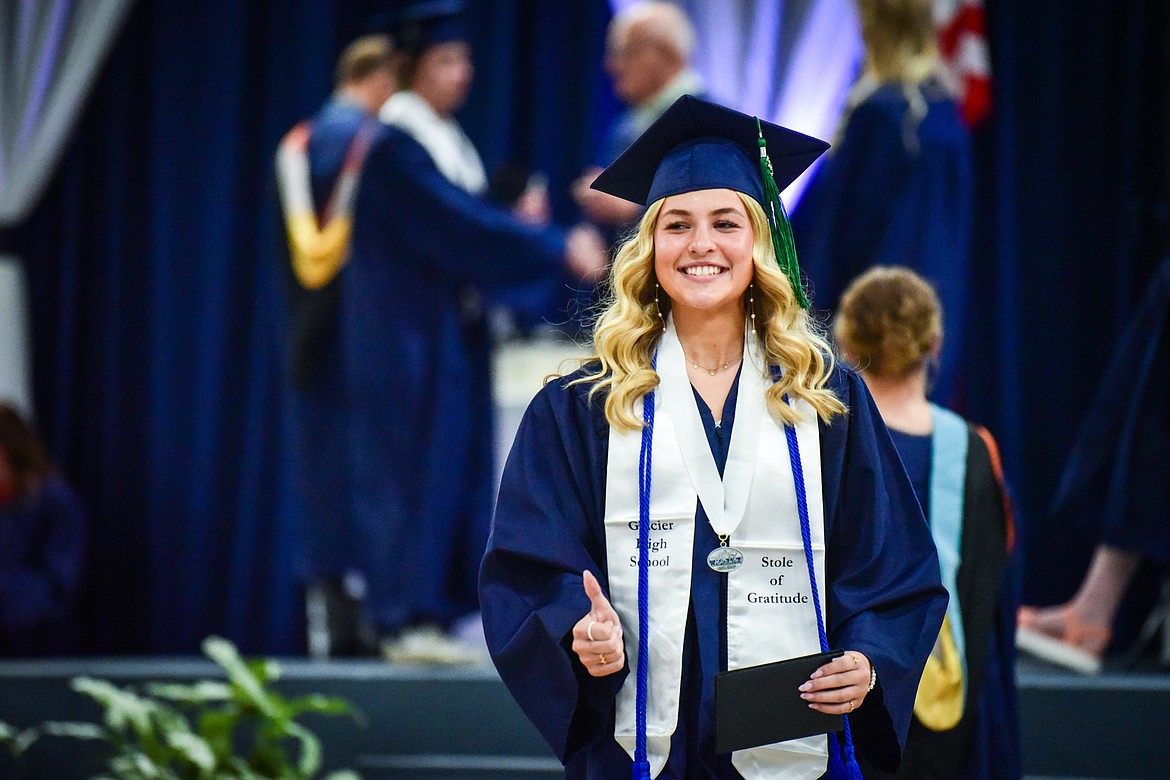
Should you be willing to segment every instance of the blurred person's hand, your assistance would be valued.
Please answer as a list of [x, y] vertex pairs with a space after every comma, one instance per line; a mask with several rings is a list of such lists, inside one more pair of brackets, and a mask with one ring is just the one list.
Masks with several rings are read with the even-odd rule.
[[590, 225], [582, 224], [574, 227], [569, 231], [566, 241], [565, 257], [567, 266], [571, 272], [583, 281], [591, 284], [600, 281], [605, 275], [608, 269], [608, 253], [606, 244], [598, 230]]
[[513, 215], [519, 220], [526, 223], [541, 226], [547, 226], [551, 223], [552, 214], [547, 185], [542, 177], [534, 175], [529, 181], [528, 185], [516, 201], [513, 207]]
[[586, 217], [594, 223], [608, 225], [626, 225], [636, 221], [644, 209], [639, 205], [591, 188], [591, 184], [601, 172], [601, 168], [595, 166], [589, 168], [572, 183], [571, 190], [572, 197]]

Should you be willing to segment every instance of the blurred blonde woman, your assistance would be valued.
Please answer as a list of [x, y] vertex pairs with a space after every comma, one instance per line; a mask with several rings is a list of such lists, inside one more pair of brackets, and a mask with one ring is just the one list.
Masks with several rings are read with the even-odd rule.
[[938, 549], [943, 583], [951, 596], [947, 616], [921, 682], [902, 764], [897, 778], [1018, 778], [1020, 770], [1014, 687], [1014, 593], [1008, 563], [1013, 541], [1012, 515], [995, 442], [987, 430], [927, 401], [929, 374], [942, 345], [942, 312], [933, 287], [909, 268], [878, 266], [861, 275], [845, 290], [835, 324], [836, 339], [843, 357], [856, 366], [867, 383], [918, 495]]
[[[595, 181], [596, 188], [647, 208], [634, 235], [616, 254], [608, 303], [595, 328], [596, 357], [578, 371], [548, 382], [530, 405], [505, 468], [480, 585], [488, 647], [508, 688], [566, 766], [566, 777], [740, 778], [857, 776], [856, 754], [880, 766], [896, 766], [919, 675], [945, 610], [938, 564], [913, 493], [863, 384], [853, 372], [839, 368], [810, 320], [785, 215], [777, 193], [824, 151], [825, 143], [690, 96], [683, 96]], [[715, 675], [784, 659], [809, 665], [778, 698], [724, 699], [716, 716]], [[748, 734], [757, 706], [773, 714], [766, 720], [786, 737]]]
[[949, 399], [958, 392], [970, 274], [975, 185], [971, 141], [938, 49], [932, 0], [855, 0], [865, 51], [861, 72], [849, 94], [831, 151], [812, 179], [792, 220], [821, 308], [836, 312], [845, 286], [871, 266], [899, 263], [940, 282], [938, 292], [950, 319], [950, 339], [937, 358], [936, 397]]

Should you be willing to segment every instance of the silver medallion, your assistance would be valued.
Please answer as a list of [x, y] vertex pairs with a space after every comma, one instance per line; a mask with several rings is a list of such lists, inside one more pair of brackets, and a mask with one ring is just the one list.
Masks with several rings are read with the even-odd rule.
[[743, 553], [734, 547], [726, 546], [721, 546], [712, 550], [707, 557], [707, 565], [716, 572], [725, 573], [732, 571], [738, 568], [742, 565], [744, 558]]

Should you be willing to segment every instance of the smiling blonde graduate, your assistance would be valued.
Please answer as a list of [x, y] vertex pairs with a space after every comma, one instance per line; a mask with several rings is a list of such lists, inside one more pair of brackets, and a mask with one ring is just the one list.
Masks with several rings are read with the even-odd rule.
[[[859, 777], [855, 753], [883, 768], [897, 767], [918, 681], [947, 606], [936, 554], [914, 493], [870, 396], [856, 374], [837, 365], [809, 312], [779, 192], [826, 149], [824, 142], [685, 95], [596, 180], [594, 187], [647, 207], [638, 228], [614, 258], [608, 303], [595, 328], [595, 356], [578, 371], [546, 383], [525, 414], [504, 472], [480, 585], [485, 631], [494, 662], [515, 698], [574, 778], [778, 778]], [[814, 712], [834, 724], [791, 739], [717, 752], [716, 735], [738, 727], [716, 717], [715, 680], [722, 673], [834, 651], [788, 688], [769, 695], [751, 691], [738, 715], [778, 733]]]

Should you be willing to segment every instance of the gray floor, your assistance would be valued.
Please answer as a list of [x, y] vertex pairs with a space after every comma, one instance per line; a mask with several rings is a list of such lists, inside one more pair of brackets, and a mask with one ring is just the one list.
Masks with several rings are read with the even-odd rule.
[[566, 339], [549, 336], [522, 341], [512, 341], [501, 344], [495, 352], [493, 366], [493, 391], [496, 407], [496, 428], [495, 432], [497, 476], [501, 472], [523, 414], [533, 396], [538, 392], [547, 376], [554, 373], [569, 373], [579, 366], [578, 358], [589, 355], [589, 350]]

